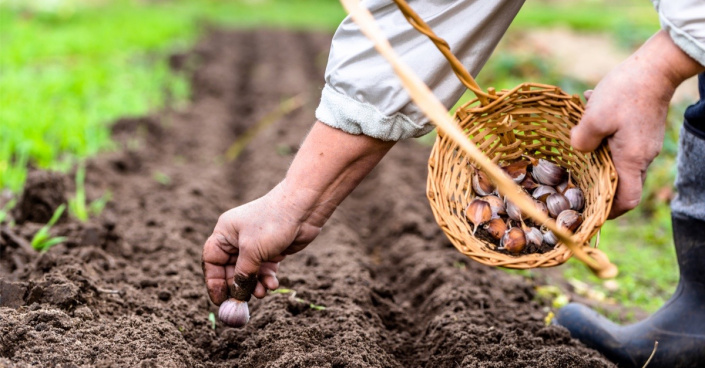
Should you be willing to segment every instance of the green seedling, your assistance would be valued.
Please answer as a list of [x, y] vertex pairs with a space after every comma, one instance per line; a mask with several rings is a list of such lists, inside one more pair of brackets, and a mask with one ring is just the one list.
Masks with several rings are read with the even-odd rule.
[[561, 289], [556, 286], [549, 285], [536, 286], [536, 297], [551, 302], [551, 306], [555, 309], [559, 309], [569, 303], [569, 298]]
[[85, 166], [82, 164], [77, 167], [75, 180], [76, 190], [73, 198], [69, 199], [69, 211], [72, 216], [82, 222], [86, 222], [90, 217], [99, 215], [104, 209], [107, 204], [112, 198], [112, 193], [108, 191], [99, 198], [94, 200], [87, 204], [85, 188]]
[[291, 294], [290, 299], [298, 303], [303, 304], [307, 304], [309, 308], [314, 310], [321, 311], [326, 309], [326, 307], [322, 305], [318, 305], [309, 302], [303, 299], [296, 297], [296, 291], [291, 289], [282, 288], [276, 290], [270, 291], [270, 294]]
[[43, 226], [34, 236], [31, 241], [31, 247], [38, 251], [44, 252], [53, 246], [63, 242], [68, 239], [65, 237], [51, 237], [50, 232], [51, 228], [55, 225], [63, 213], [66, 207], [65, 204], [61, 204], [55, 211], [48, 223]]
[[89, 205], [89, 211], [91, 215], [96, 216], [100, 214], [104, 209], [107, 204], [112, 198], [112, 194], [110, 191], [106, 191], [101, 197], [92, 201]]
[[214, 313], [212, 311], [209, 315], [208, 319], [211, 323], [211, 326], [214, 331], [216, 328], [216, 318]]
[[12, 198], [9, 202], [5, 204], [1, 210], [0, 208], [0, 223], [1, 223], [6, 219], [9, 212], [16, 204], [16, 199]]
[[[316, 305], [312, 303], [309, 303], [309, 308], [312, 309], [316, 310], [321, 311], [326, 309], [326, 307], [321, 305]], [[305, 301], [301, 301], [299, 302], [306, 303]], [[297, 298], [297, 301], [301, 300]]]
[[77, 167], [75, 179], [76, 190], [75, 194], [73, 198], [69, 200], [69, 212], [76, 218], [82, 222], [87, 221], [89, 217], [88, 210], [86, 205], [85, 184], [85, 166], [82, 164]]
[[291, 289], [281, 288], [278, 289], [269, 291], [270, 294], [286, 294], [295, 293], [295, 291]]
[[544, 322], [545, 326], [549, 326], [551, 325], [553, 320], [555, 317], [555, 315], [553, 311], [549, 310], [547, 314], [544, 318]]
[[154, 172], [153, 177], [154, 180], [160, 184], [164, 186], [166, 186], [170, 185], [172, 181], [170, 176], [167, 174], [160, 171], [156, 171], [158, 172]]

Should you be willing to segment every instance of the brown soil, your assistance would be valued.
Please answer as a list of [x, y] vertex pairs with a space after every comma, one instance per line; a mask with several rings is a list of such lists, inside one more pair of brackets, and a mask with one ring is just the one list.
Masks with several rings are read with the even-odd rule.
[[[88, 198], [97, 198], [110, 189], [114, 199], [100, 216], [83, 225], [71, 220], [57, 226], [52, 233], [70, 238], [42, 255], [33, 251], [27, 242], [40, 225], [30, 221], [12, 228], [3, 228], [0, 237], [0, 366], [243, 367], [606, 367], [613, 366], [595, 352], [570, 339], [566, 329], [544, 325], [545, 309], [535, 298], [533, 285], [523, 278], [471, 262], [454, 249], [435, 225], [424, 194], [428, 148], [411, 141], [400, 143], [333, 216], [318, 239], [306, 250], [287, 259], [281, 266], [281, 285], [297, 293], [279, 293], [251, 303], [252, 320], [244, 329], [212, 328], [208, 313], [218, 311], [206, 296], [200, 265], [200, 248], [222, 211], [267, 193], [281, 178], [311, 123], [320, 91], [329, 35], [272, 31], [215, 32], [199, 44], [192, 53], [175, 58], [179, 65], [199, 65], [192, 75], [194, 90], [193, 102], [183, 111], [165, 111], [150, 117], [119, 120], [114, 127], [114, 137], [124, 148], [89, 161], [87, 169]], [[301, 93], [307, 95], [307, 104], [261, 131], [233, 163], [223, 159], [226, 149], [261, 118], [277, 108], [282, 99]], [[72, 180], [66, 176], [66, 195], [72, 191]], [[47, 211], [37, 199], [38, 211]]]

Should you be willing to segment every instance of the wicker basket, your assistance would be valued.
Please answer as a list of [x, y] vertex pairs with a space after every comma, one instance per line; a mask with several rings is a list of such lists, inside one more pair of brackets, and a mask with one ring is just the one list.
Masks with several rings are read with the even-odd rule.
[[[617, 183], [617, 175], [606, 145], [602, 145], [592, 153], [583, 153], [573, 150], [570, 145], [570, 131], [582, 117], [583, 104], [578, 96], [567, 94], [557, 87], [543, 84], [525, 83], [510, 90], [484, 92], [461, 63], [452, 53], [447, 43], [436, 35], [420, 17], [402, 0], [394, 0], [412, 26], [429, 37], [446, 58], [461, 82], [478, 97], [456, 110], [452, 123], [445, 109], [422, 82], [399, 59], [375, 24], [371, 15], [354, 0], [341, 0], [366, 35], [373, 40], [377, 49], [392, 65], [415, 102], [438, 127], [438, 136], [430, 155], [427, 195], [437, 222], [457, 249], [472, 259], [487, 265], [521, 269], [554, 266], [564, 263], [573, 255], [583, 261], [600, 277], [614, 277], [618, 271], [601, 251], [589, 244], [590, 239], [598, 233], [610, 210]], [[494, 181], [501, 194], [505, 195], [536, 222], [542, 224], [555, 233], [561, 242], [551, 251], [541, 254], [512, 255], [494, 251], [495, 245], [474, 237], [471, 226], [465, 219], [464, 210], [475, 196], [471, 184], [471, 165], [479, 167]], [[537, 211], [530, 200], [515, 183], [510, 180], [496, 164], [516, 159], [523, 155], [538, 158], [548, 158], [570, 171], [573, 182], [585, 193], [584, 221], [573, 236], [557, 228], [555, 222]]]
[[[617, 182], [617, 176], [606, 146], [602, 146], [592, 153], [584, 154], [573, 150], [570, 145], [570, 130], [581, 117], [583, 110], [582, 101], [576, 96], [568, 95], [558, 88], [547, 85], [525, 83], [510, 91], [502, 91], [496, 94], [490, 92], [492, 103], [483, 107], [476, 98], [456, 110], [454, 118], [469, 139], [494, 162], [513, 160], [523, 155], [538, 158], [547, 158], [570, 171], [573, 182], [585, 193], [586, 204], [583, 213], [584, 221], [574, 234], [575, 241], [589, 248], [589, 241], [598, 231], [608, 216]], [[445, 135], [439, 133], [430, 155], [427, 195], [437, 222], [457, 249], [472, 259], [487, 265], [524, 269], [528, 268], [557, 266], [568, 260], [572, 253], [562, 242], [551, 251], [541, 254], [511, 255], [494, 251], [495, 245], [473, 236], [471, 227], [465, 219], [464, 210], [476, 195], [470, 184], [470, 164], [474, 163], [461, 151], [456, 143]]]

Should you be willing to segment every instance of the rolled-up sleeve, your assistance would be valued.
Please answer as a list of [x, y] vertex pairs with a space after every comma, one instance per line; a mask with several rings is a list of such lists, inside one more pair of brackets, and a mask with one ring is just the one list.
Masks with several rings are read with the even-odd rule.
[[[338, 28], [333, 39], [325, 75], [326, 84], [322, 92], [320, 104], [316, 111], [316, 118], [326, 124], [352, 134], [362, 134], [388, 141], [396, 141], [426, 134], [433, 129], [429, 121], [412, 101], [388, 63], [374, 48], [372, 42], [365, 37], [351, 18], [347, 17]], [[409, 1], [409, 5], [424, 19], [435, 32], [449, 43], [453, 52], [474, 76], [480, 71], [522, 5], [524, 1], [512, 0], [485, 1], [481, 0], [420, 0]], [[363, 0], [362, 4], [372, 12], [385, 35], [402, 59], [424, 81], [447, 108], [453, 107], [466, 88], [457, 80], [446, 60], [429, 39], [411, 27], [393, 2], [389, 0]]]
[[658, 12], [662, 28], [667, 31], [674, 42], [677, 45], [687, 54], [701, 64], [705, 66], [705, 3], [701, 0], [654, 0], [653, 3]]

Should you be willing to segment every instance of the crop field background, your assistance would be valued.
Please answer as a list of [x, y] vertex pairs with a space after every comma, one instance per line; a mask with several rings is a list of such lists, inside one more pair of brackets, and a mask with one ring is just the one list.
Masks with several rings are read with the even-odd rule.
[[[336, 0], [257, 0], [237, 1], [215, 0], [192, 1], [62, 0], [0, 0], [0, 189], [4, 190], [0, 204], [0, 222], [13, 203], [11, 198], [21, 191], [28, 166], [73, 172], [84, 158], [111, 150], [110, 123], [121, 117], [142, 115], [168, 106], [176, 110], [188, 103], [190, 88], [186, 77], [169, 69], [169, 54], [190, 48], [200, 36], [213, 27], [311, 29], [332, 32], [345, 14]], [[559, 85], [570, 93], [581, 93], [595, 84], [600, 77], [658, 29], [658, 19], [649, 1], [584, 0], [568, 2], [529, 0], [525, 5], [503, 41], [477, 79], [482, 87], [509, 88], [525, 80]], [[674, 196], [675, 158], [682, 111], [697, 98], [691, 84], [674, 99], [662, 153], [652, 165], [645, 187], [642, 203], [636, 211], [604, 225], [599, 245], [620, 268], [621, 274], [615, 281], [603, 282], [594, 277], [574, 259], [553, 272], [523, 271], [524, 275], [604, 303], [624, 306], [637, 311], [653, 312], [675, 289], [677, 273], [671, 235], [669, 201]], [[547, 288], [546, 295], [559, 305], [565, 302], [561, 291], [554, 292]], [[419, 139], [419, 145], [434, 141], [430, 136]]]

